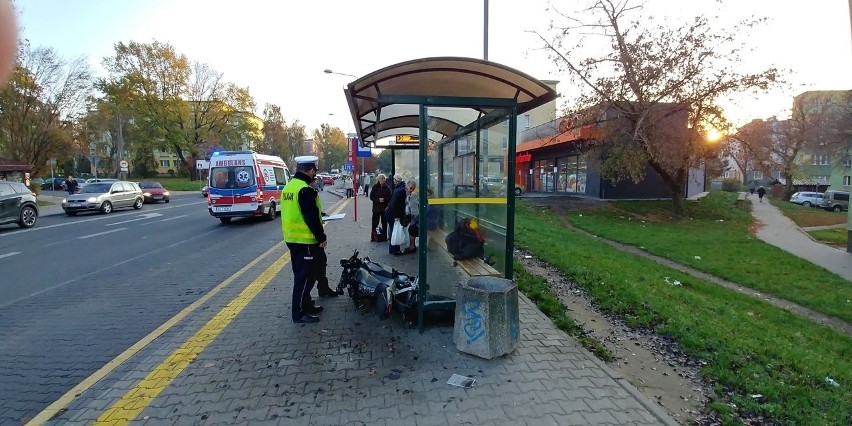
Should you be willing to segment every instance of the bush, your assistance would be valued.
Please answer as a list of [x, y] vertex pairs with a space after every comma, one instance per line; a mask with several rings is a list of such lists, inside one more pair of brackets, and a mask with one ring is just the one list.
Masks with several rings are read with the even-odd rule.
[[742, 189], [742, 184], [739, 180], [735, 179], [724, 179], [722, 182], [722, 188], [721, 186], [722, 191], [729, 192], [740, 192]]

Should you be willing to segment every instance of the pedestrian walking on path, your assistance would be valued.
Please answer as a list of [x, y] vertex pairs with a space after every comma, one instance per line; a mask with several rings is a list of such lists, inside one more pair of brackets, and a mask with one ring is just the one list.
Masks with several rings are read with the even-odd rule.
[[759, 239], [801, 258], [805, 259], [830, 271], [852, 282], [852, 254], [817, 242], [813, 240], [793, 222], [782, 214], [777, 208], [770, 203], [752, 203], [751, 213], [760, 223], [756, 234]]
[[766, 193], [766, 189], [762, 186], [760, 186], [757, 191], [758, 193], [760, 203], [762, 203], [762, 201]]

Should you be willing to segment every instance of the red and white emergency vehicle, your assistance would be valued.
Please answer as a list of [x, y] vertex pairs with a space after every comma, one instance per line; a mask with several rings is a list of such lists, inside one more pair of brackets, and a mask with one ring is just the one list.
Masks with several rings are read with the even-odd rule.
[[215, 151], [210, 159], [208, 178], [208, 209], [211, 216], [218, 218], [223, 223], [229, 223], [233, 217], [262, 217], [273, 221], [277, 212], [281, 191], [290, 179], [290, 173], [285, 163], [280, 157], [261, 154], [251, 151]]

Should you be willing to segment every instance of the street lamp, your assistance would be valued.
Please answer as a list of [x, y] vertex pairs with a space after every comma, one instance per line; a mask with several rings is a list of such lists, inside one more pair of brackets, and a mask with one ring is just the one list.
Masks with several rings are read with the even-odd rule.
[[324, 73], [329, 74], [334, 74], [352, 77], [355, 78], [357, 78], [357, 76], [351, 74], [335, 72], [330, 69], [326, 69], [325, 68]]

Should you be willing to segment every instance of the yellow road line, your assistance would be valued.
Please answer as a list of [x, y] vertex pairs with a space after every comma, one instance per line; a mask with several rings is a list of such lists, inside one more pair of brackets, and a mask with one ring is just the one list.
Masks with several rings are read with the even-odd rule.
[[[170, 355], [141, 381], [101, 415], [94, 424], [124, 425], [133, 420], [206, 348], [272, 280], [290, 260], [290, 253], [287, 252], [262, 273], [238, 296], [234, 299], [192, 337]], [[348, 199], [336, 206], [332, 214], [336, 214], [348, 206]]]
[[473, 197], [460, 197], [458, 198], [432, 198], [428, 200], [428, 204], [433, 205], [462, 204], [507, 204], [507, 198], [493, 198], [483, 197], [479, 198]]
[[182, 310], [166, 322], [140, 340], [75, 386], [39, 413], [28, 422], [26, 426], [43, 424], [64, 409], [80, 395], [109, 374], [116, 368], [175, 325], [181, 321], [246, 272], [282, 246], [285, 242], [279, 242], [218, 285], [209, 292]]
[[288, 251], [278, 259], [268, 268], [239, 295], [220, 311], [179, 348], [170, 355], [133, 388], [101, 415], [94, 424], [123, 425], [133, 420], [167, 387], [240, 313], [270, 282], [290, 260], [290, 252]]

